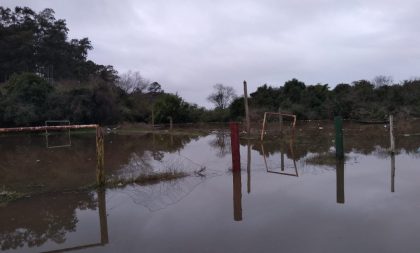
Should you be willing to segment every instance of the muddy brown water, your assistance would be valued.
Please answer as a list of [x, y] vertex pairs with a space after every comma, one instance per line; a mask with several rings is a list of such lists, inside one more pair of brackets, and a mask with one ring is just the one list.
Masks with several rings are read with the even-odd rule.
[[[159, 134], [110, 134], [105, 137], [105, 153], [106, 175], [111, 178], [129, 177], [171, 169], [184, 170], [192, 175], [181, 179], [144, 186], [132, 185], [99, 191], [74, 191], [95, 181], [95, 135], [77, 134], [71, 135], [71, 147], [47, 148], [44, 135], [0, 135], [0, 190], [44, 192], [0, 206], [0, 243], [2, 252], [59, 252], [66, 251], [89, 252], [396, 252], [418, 252], [420, 227], [420, 124], [414, 122], [397, 124], [396, 131], [397, 153], [393, 156], [388, 153], [389, 139], [387, 125], [361, 125], [344, 122], [345, 163], [337, 162], [334, 157], [334, 135], [332, 122], [299, 123], [294, 139], [289, 134], [273, 141], [269, 132], [264, 143], [254, 140], [241, 139], [241, 174], [231, 172], [230, 139], [226, 131], [216, 131], [198, 136]], [[50, 136], [49, 144], [65, 145], [68, 140], [65, 135]]]

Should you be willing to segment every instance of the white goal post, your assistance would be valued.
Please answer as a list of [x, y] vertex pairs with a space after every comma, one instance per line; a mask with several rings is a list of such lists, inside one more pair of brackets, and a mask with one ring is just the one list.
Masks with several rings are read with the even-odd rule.
[[262, 125], [260, 140], [263, 141], [264, 137], [265, 129], [266, 125], [267, 115], [279, 115], [280, 119], [280, 123], [282, 124], [282, 118], [285, 117], [289, 117], [293, 119], [292, 123], [291, 124], [292, 129], [294, 129], [296, 124], [296, 115], [292, 114], [285, 113], [279, 112], [264, 112], [264, 117]]

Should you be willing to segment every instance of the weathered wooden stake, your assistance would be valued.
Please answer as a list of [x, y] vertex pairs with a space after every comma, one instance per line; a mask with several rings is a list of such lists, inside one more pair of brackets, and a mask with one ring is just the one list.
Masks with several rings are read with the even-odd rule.
[[155, 120], [154, 113], [154, 109], [152, 106], [152, 120], [151, 118], [152, 122], [152, 129], [154, 129], [154, 124]]
[[280, 106], [278, 110], [279, 114], [279, 129], [281, 134], [282, 134], [283, 124], [283, 117], [281, 113], [281, 109]]
[[169, 118], [168, 116], [170, 123], [170, 130], [172, 133], [173, 127], [173, 120], [171, 116]]
[[267, 113], [264, 113], [264, 115], [262, 127], [261, 133], [260, 140], [263, 141], [265, 129], [266, 117]]
[[104, 167], [104, 139], [103, 132], [102, 128], [98, 126], [96, 129], [96, 146], [97, 160], [97, 164], [96, 173], [97, 183], [99, 186], [103, 186], [105, 182]]
[[239, 140], [239, 127], [237, 122], [230, 122], [231, 137], [232, 165], [232, 169], [235, 173], [235, 171], [240, 171], [240, 159]]
[[248, 99], [247, 86], [247, 82], [245, 81], [243, 82], [244, 86], [244, 102], [245, 108], [246, 126], [246, 131], [249, 137], [250, 133], [250, 120], [249, 116]]
[[336, 157], [340, 159], [344, 159], [344, 155], [343, 138], [342, 122], [342, 118], [341, 116], [337, 116], [334, 118], [335, 126], [335, 133], [336, 131], [335, 139], [336, 153]]
[[394, 132], [393, 115], [390, 115], [389, 117], [390, 133], [390, 151], [391, 153], [395, 153], [395, 145]]
[[234, 216], [234, 220], [237, 221], [241, 221], [242, 219], [242, 193], [241, 176], [241, 172], [239, 171], [235, 171], [231, 174], [233, 174], [233, 200]]

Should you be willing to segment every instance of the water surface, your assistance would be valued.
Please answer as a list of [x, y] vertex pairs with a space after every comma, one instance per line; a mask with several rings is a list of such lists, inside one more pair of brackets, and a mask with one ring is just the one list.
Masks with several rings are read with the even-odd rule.
[[[47, 193], [39, 194], [0, 206], [0, 249], [5, 252], [40, 252], [74, 250], [81, 252], [341, 252], [417, 252], [420, 248], [418, 237], [420, 230], [420, 166], [420, 137], [415, 125], [398, 125], [397, 130], [397, 153], [393, 156], [388, 153], [389, 141], [387, 129], [382, 125], [368, 126], [346, 123], [344, 131], [346, 159], [342, 162], [334, 160], [334, 138], [332, 124], [309, 123], [298, 126], [295, 138], [288, 135], [275, 140], [268, 135], [263, 143], [256, 140], [241, 140], [241, 173], [231, 173], [230, 139], [225, 131], [216, 131], [207, 135], [197, 136], [158, 134], [107, 135], [105, 147], [106, 173], [108, 177], [130, 177], [170, 168], [187, 171], [192, 175], [178, 180], [143, 186], [133, 185], [101, 191], [74, 190], [95, 181], [95, 140], [93, 134], [71, 135], [71, 147], [47, 148], [44, 135], [14, 135], [0, 136], [0, 183], [4, 188], [16, 190], [41, 189]], [[206, 167], [201, 173], [193, 173]]]

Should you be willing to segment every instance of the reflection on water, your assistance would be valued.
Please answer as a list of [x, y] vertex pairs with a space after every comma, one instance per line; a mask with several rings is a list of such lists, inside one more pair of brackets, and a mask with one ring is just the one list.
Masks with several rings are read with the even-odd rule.
[[[295, 176], [298, 177], [299, 175], [295, 158], [294, 151], [294, 136], [293, 136], [289, 139], [287, 147], [289, 148], [288, 153], [290, 154], [292, 162], [292, 166], [288, 166], [285, 166], [285, 145], [282, 141], [280, 144], [280, 165], [278, 166], [269, 166], [267, 161], [267, 157], [265, 153], [264, 144], [262, 141], [261, 145], [261, 149], [265, 165], [267, 172], [272, 173], [283, 175], [291, 176]], [[292, 168], [292, 171], [288, 172], [284, 170], [288, 167], [288, 169]], [[279, 167], [281, 171], [276, 171], [275, 168], [276, 168]]]
[[177, 203], [187, 196], [196, 187], [206, 179], [206, 178], [198, 176], [189, 176], [191, 177], [182, 178], [177, 180], [169, 181], [165, 181], [158, 184], [154, 184], [147, 186], [140, 187], [138, 186], [130, 186], [126, 187], [120, 191], [124, 194], [130, 197], [133, 203], [146, 207], [149, 211], [153, 212], [162, 209], [166, 208], [169, 206]]
[[234, 216], [234, 220], [237, 221], [241, 221], [242, 219], [242, 191], [241, 176], [241, 172], [235, 172], [237, 171], [233, 172], [232, 171], [233, 183], [233, 200]]
[[390, 156], [391, 156], [391, 192], [395, 192], [395, 155], [393, 151]]
[[336, 165], [336, 174], [337, 180], [336, 178], [337, 184], [337, 203], [345, 204], [344, 183], [344, 159], [337, 158]]
[[[334, 136], [328, 127], [297, 130], [296, 139], [286, 135], [282, 140], [271, 140], [267, 137], [264, 143], [254, 140], [241, 140], [242, 172], [230, 172], [231, 163], [229, 137], [225, 132], [195, 137], [153, 134], [147, 135], [107, 135], [106, 140], [106, 169], [108, 177], [122, 177], [151, 173], [171, 167], [191, 172], [191, 176], [178, 180], [143, 186], [134, 185], [102, 191], [67, 191], [90, 183], [95, 177], [95, 157], [94, 136], [86, 135], [72, 136], [72, 148], [47, 149], [41, 136], [0, 136], [0, 185], [7, 189], [40, 188], [56, 192], [37, 195], [0, 206], [0, 250], [7, 252], [58, 252], [75, 250], [93, 252], [226, 252], [271, 252], [281, 250], [288, 252], [413, 252], [420, 247], [417, 236], [420, 230], [420, 198], [418, 193], [420, 136], [404, 137], [401, 127], [397, 140], [397, 153], [388, 154], [388, 135], [383, 126], [369, 127], [361, 131], [371, 135], [368, 139], [350, 126], [344, 131], [346, 160], [338, 160], [328, 155], [334, 152]], [[247, 194], [242, 195], [242, 177], [246, 186]], [[200, 174], [192, 173], [200, 168]], [[399, 169], [396, 178], [396, 165]]]

